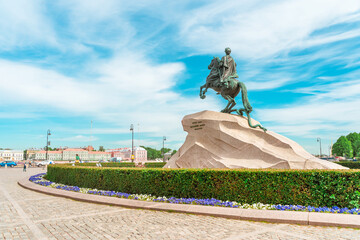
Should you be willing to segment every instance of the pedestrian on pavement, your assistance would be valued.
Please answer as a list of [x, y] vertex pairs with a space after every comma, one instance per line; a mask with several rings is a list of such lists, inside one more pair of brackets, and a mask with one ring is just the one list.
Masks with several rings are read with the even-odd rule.
[[23, 172], [26, 172], [26, 162], [24, 162]]
[[80, 158], [78, 154], [76, 154], [75, 164], [76, 163], [81, 163], [81, 162]]

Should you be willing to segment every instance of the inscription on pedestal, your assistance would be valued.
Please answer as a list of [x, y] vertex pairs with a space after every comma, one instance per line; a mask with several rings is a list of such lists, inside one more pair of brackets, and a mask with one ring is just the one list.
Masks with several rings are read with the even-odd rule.
[[201, 130], [203, 126], [205, 126], [204, 122], [203, 124], [202, 121], [198, 121], [196, 122], [192, 122], [192, 126], [191, 124], [190, 128], [194, 128], [194, 130]]

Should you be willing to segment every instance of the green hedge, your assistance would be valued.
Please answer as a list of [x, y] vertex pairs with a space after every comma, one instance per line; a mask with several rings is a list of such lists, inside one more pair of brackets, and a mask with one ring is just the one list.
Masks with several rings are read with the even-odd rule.
[[75, 186], [108, 190], [137, 194], [151, 194], [157, 196], [168, 196], [190, 198], [213, 198], [251, 204], [259, 202], [270, 204], [295, 204], [307, 206], [309, 205], [317, 207], [322, 206], [356, 207], [360, 199], [360, 171], [356, 170], [222, 170], [200, 169], [160, 169], [122, 168], [118, 169], [104, 168], [91, 168], [54, 165], [49, 165], [47, 174], [47, 178], [52, 181]]
[[[135, 163], [133, 162], [123, 162], [117, 163], [113, 162], [105, 163], [106, 162], [100, 164], [102, 165], [100, 166], [105, 167], [135, 167]], [[76, 163], [75, 166], [81, 166], [92, 167], [96, 166], [97, 163]], [[66, 164], [68, 166], [73, 164]]]
[[339, 161], [341, 162], [336, 162], [337, 164], [347, 167], [351, 169], [360, 169], [360, 161]]
[[165, 162], [149, 162], [145, 163], [145, 168], [160, 168], [165, 167], [163, 166], [167, 163]]

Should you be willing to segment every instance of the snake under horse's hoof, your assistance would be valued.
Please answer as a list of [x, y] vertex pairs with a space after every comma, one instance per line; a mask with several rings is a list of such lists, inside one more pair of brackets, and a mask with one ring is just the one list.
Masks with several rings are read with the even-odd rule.
[[249, 113], [244, 109], [239, 109], [235, 111], [237, 112], [236, 113], [239, 115], [243, 116], [243, 112], [245, 112], [247, 116], [248, 121], [248, 125], [252, 128], [257, 128], [257, 127], [261, 128], [266, 134], [267, 129], [260, 124], [253, 125], [251, 121], [251, 118], [250, 113]]

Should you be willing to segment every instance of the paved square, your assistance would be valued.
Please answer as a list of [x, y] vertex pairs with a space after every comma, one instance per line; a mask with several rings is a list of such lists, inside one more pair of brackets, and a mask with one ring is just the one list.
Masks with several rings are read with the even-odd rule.
[[1, 168], [0, 173], [0, 239], [125, 239], [230, 239], [234, 240], [239, 239], [287, 239], [360, 239], [360, 230], [340, 228], [305, 226], [244, 221], [186, 214], [122, 208], [75, 201], [63, 198], [50, 196], [24, 189], [16, 183], [19, 179], [42, 172], [41, 168], [29, 168], [25, 174], [20, 168], [10, 169]]

